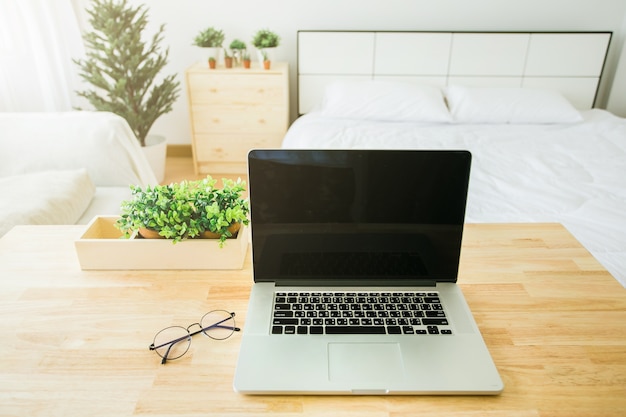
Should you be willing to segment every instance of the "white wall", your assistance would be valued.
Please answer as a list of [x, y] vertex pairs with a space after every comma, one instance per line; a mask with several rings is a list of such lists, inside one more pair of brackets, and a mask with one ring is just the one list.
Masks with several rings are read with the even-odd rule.
[[606, 69], [608, 75], [603, 83], [599, 103], [601, 107], [605, 106], [622, 45], [626, 36], [623, 22], [626, 16], [626, 1], [622, 0], [412, 0], [153, 0], [130, 0], [134, 4], [146, 3], [149, 7], [150, 30], [155, 30], [161, 22], [166, 24], [165, 44], [170, 47], [170, 63], [165, 73], [178, 73], [183, 92], [173, 111], [157, 121], [151, 132], [167, 135], [170, 144], [187, 144], [191, 142], [184, 79], [184, 69], [201, 58], [200, 49], [191, 45], [194, 37], [199, 31], [209, 26], [214, 26], [225, 31], [227, 44], [235, 38], [240, 38], [248, 44], [258, 28], [269, 28], [283, 37], [274, 59], [289, 62], [291, 71], [292, 119], [295, 115], [296, 31], [304, 29], [353, 30], [443, 30], [508, 31], [615, 31]]

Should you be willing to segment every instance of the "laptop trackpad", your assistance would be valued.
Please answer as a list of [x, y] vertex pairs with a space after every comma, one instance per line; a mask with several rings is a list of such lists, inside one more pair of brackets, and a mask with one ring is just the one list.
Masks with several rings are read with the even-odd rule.
[[346, 382], [353, 381], [361, 384], [367, 381], [375, 381], [377, 387], [383, 387], [378, 384], [390, 381], [397, 381], [404, 373], [401, 350], [398, 343], [328, 343], [329, 369], [329, 380], [335, 382]]

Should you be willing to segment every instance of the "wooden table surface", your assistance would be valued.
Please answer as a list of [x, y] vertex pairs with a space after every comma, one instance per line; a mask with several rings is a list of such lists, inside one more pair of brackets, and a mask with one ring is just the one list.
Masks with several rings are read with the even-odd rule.
[[506, 386], [501, 396], [384, 397], [246, 396], [233, 392], [232, 382], [241, 336], [239, 332], [223, 342], [195, 335], [189, 352], [183, 358], [161, 365], [158, 356], [147, 349], [157, 331], [170, 325], [190, 325], [211, 309], [235, 310], [238, 325], [244, 326], [251, 280], [250, 261], [239, 271], [81, 271], [73, 244], [85, 228], [80, 226], [19, 226], [0, 239], [0, 416], [211, 416], [216, 415], [329, 416], [563, 416], [626, 416], [626, 290], [592, 258], [562, 226], [555, 224], [467, 225], [459, 282]]

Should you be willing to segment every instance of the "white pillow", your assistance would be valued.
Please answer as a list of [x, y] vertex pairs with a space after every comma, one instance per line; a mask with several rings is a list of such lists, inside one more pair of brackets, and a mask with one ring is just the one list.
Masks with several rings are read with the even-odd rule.
[[16, 225], [33, 224], [43, 225], [48, 224], [75, 224], [89, 205], [95, 193], [95, 187], [85, 169], [77, 170], [64, 170], [44, 171], [0, 178], [0, 193], [3, 197], [0, 201], [0, 237]]
[[449, 86], [446, 90], [446, 97], [449, 109], [455, 122], [459, 123], [528, 124], [573, 123], [583, 121], [582, 116], [565, 98], [555, 91], [525, 88], [490, 88]]
[[337, 81], [330, 84], [326, 89], [321, 114], [327, 117], [374, 120], [401, 122], [451, 122], [451, 116], [445, 104], [441, 90], [435, 87], [398, 82], [371, 80], [366, 81]]

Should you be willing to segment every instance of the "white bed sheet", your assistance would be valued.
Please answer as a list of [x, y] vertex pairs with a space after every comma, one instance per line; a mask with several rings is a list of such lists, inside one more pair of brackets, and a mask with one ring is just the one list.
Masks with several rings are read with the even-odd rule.
[[585, 122], [572, 124], [534, 125], [436, 124], [397, 123], [325, 118], [316, 111], [301, 117], [292, 124], [283, 142], [283, 148], [391, 149], [466, 149], [472, 152], [473, 158], [466, 219], [468, 223], [491, 222], [561, 222], [622, 285], [626, 287], [626, 119], [619, 118], [606, 111], [596, 109], [581, 112]]

